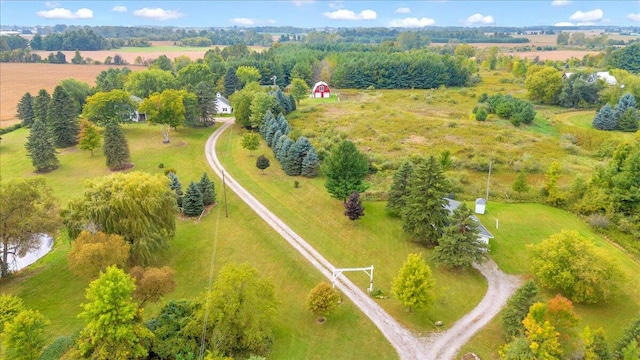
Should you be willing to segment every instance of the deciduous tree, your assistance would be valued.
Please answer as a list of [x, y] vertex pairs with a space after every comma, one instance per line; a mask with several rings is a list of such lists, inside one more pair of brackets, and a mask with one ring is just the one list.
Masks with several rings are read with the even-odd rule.
[[333, 197], [344, 202], [353, 192], [364, 192], [368, 187], [364, 180], [369, 171], [369, 164], [367, 159], [356, 147], [352, 142], [345, 140], [332, 150], [324, 161], [323, 168], [323, 174], [326, 176], [325, 187], [331, 195]]
[[51, 323], [41, 313], [36, 310], [23, 310], [15, 316], [12, 321], [6, 323], [2, 338], [5, 351], [6, 360], [35, 360], [39, 359], [47, 340], [44, 329]]
[[92, 95], [93, 91], [90, 85], [84, 82], [77, 80], [73, 78], [68, 78], [60, 81], [59, 85], [64, 89], [71, 98], [74, 104], [74, 111], [76, 115], [80, 114], [88, 96]]
[[256, 92], [253, 96], [250, 107], [251, 114], [250, 117], [250, 126], [253, 128], [259, 128], [266, 112], [272, 109], [276, 103], [275, 98], [268, 94], [264, 92]]
[[86, 224], [95, 224], [104, 232], [110, 234], [119, 234], [132, 245], [130, 253], [130, 260], [132, 264], [143, 265], [154, 259], [157, 253], [166, 247], [175, 234], [176, 194], [168, 187], [168, 179], [162, 175], [153, 175], [141, 172], [130, 173], [118, 173], [91, 181], [87, 184], [82, 198], [71, 201], [65, 213], [65, 223], [71, 237], [76, 237]]
[[310, 92], [310, 88], [304, 80], [297, 78], [293, 78], [291, 82], [291, 87], [290, 92], [293, 96], [296, 102], [299, 104], [300, 100], [309, 97]]
[[339, 306], [340, 296], [336, 290], [328, 282], [321, 282], [312, 289], [308, 295], [306, 304], [308, 309], [315, 315], [318, 316], [318, 321], [323, 322], [326, 316]]
[[168, 359], [181, 356], [185, 358], [198, 352], [201, 334], [191, 336], [185, 332], [188, 323], [191, 321], [196, 309], [196, 304], [187, 300], [171, 300], [163, 307], [158, 316], [148, 321], [146, 325], [154, 333], [154, 338], [150, 350], [155, 354], [161, 358]]
[[557, 99], [562, 89], [562, 78], [559, 72], [555, 68], [546, 66], [541, 66], [533, 65], [527, 71], [527, 75], [525, 81], [525, 86], [527, 90], [528, 97], [532, 100], [541, 102], [547, 104], [553, 104], [557, 102]]
[[107, 92], [97, 92], [87, 98], [83, 110], [82, 116], [102, 126], [112, 122], [121, 122], [129, 118], [134, 111], [135, 107], [128, 92], [118, 89]]
[[73, 241], [71, 249], [67, 256], [70, 269], [76, 275], [88, 279], [94, 279], [109, 266], [115, 266], [122, 268], [125, 266], [129, 257], [130, 244], [123, 239], [120, 235], [114, 234], [109, 235], [100, 231], [93, 233], [83, 230], [77, 238]]
[[403, 305], [407, 307], [411, 312], [413, 309], [422, 310], [429, 306], [434, 300], [433, 290], [435, 286], [435, 282], [432, 276], [430, 267], [426, 263], [422, 256], [417, 254], [410, 254], [405, 262], [398, 275], [393, 281], [392, 286], [392, 291], [395, 297], [401, 301]]
[[40, 238], [44, 233], [52, 237], [60, 224], [56, 199], [51, 194], [51, 189], [46, 185], [44, 178], [19, 179], [9, 180], [0, 187], [0, 241], [1, 247], [0, 270], [0, 278], [9, 275], [9, 256], [23, 256], [29, 252], [40, 247]]
[[434, 255], [437, 262], [451, 268], [470, 268], [475, 263], [480, 263], [487, 260], [487, 244], [481, 241], [479, 237], [480, 232], [478, 222], [472, 218], [473, 213], [463, 202], [453, 213], [449, 218], [449, 224], [444, 230], [443, 235], [435, 249]]
[[260, 145], [260, 138], [259, 134], [251, 132], [248, 132], [243, 135], [242, 139], [242, 143], [241, 143], [243, 148], [249, 150], [251, 156], [252, 151], [254, 151], [258, 149]]
[[87, 303], [82, 305], [83, 311], [78, 316], [85, 320], [86, 325], [79, 335], [78, 340], [78, 346], [82, 356], [94, 359], [142, 359], [148, 356], [147, 346], [153, 334], [144, 326], [140, 310], [133, 298], [133, 294], [135, 287], [134, 280], [122, 270], [115, 267], [109, 267], [100, 277], [92, 282], [87, 289], [86, 294]]
[[252, 66], [241, 66], [236, 69], [235, 73], [242, 86], [251, 82], [257, 82], [261, 79], [261, 75], [258, 69]]
[[445, 206], [445, 196], [449, 189], [449, 185], [435, 157], [431, 156], [428, 159], [419, 161], [415, 166], [413, 172], [408, 181], [408, 194], [406, 198], [406, 205], [402, 215], [403, 219], [403, 230], [409, 237], [418, 242], [425, 244], [438, 244], [448, 218], [448, 212]]
[[0, 294], [0, 334], [2, 334], [4, 330], [4, 325], [9, 322], [13, 320], [17, 315], [25, 309], [24, 304], [22, 299], [16, 296], [7, 294]]
[[161, 267], [163, 268], [152, 267], [143, 268], [139, 266], [131, 268], [130, 273], [131, 277], [135, 280], [136, 287], [133, 293], [133, 297], [139, 304], [141, 308], [147, 303], [156, 303], [164, 296], [172, 292], [175, 288], [175, 271], [167, 266]]
[[130, 93], [143, 99], [148, 97], [155, 93], [161, 93], [169, 89], [176, 89], [176, 82], [175, 78], [171, 72], [156, 68], [149, 68], [148, 70], [133, 72], [129, 74], [123, 88]]
[[106, 166], [110, 169], [115, 171], [125, 169], [130, 165], [131, 159], [128, 144], [120, 125], [114, 121], [109, 121], [106, 125], [103, 148], [103, 152], [106, 158]]
[[102, 142], [102, 138], [97, 127], [93, 123], [86, 119], [82, 119], [80, 122], [80, 130], [78, 140], [79, 138], [78, 144], [80, 149], [85, 150], [89, 150], [93, 157], [93, 150], [99, 147]]
[[547, 288], [560, 290], [573, 301], [579, 303], [594, 303], [611, 299], [619, 290], [621, 285], [625, 278], [624, 274], [614, 262], [606, 256], [603, 250], [595, 247], [591, 241], [574, 231], [565, 230], [560, 233], [555, 234], [538, 244], [529, 247], [532, 257], [532, 270], [538, 279], [541, 285]]
[[145, 113], [150, 124], [159, 125], [161, 128], [163, 139], [163, 143], [169, 143], [169, 133], [171, 127], [175, 128], [185, 122], [185, 107], [183, 101], [183, 95], [180, 91], [169, 89], [159, 93], [155, 93], [149, 97], [143, 100], [139, 107], [139, 111]]
[[55, 147], [53, 136], [47, 125], [40, 120], [36, 119], [31, 128], [25, 146], [36, 172], [41, 173], [49, 172], [58, 168], [59, 162], [56, 156], [57, 153]]

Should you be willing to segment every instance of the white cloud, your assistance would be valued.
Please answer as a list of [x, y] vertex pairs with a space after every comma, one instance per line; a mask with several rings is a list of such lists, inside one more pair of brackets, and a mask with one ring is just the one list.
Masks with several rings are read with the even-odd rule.
[[55, 8], [60, 7], [60, 3], [56, 1], [47, 1], [43, 4], [47, 7], [50, 8]]
[[123, 13], [127, 12], [127, 10], [126, 6], [116, 6], [112, 8], [112, 11], [115, 12]]
[[311, 4], [315, 2], [315, 0], [294, 0], [292, 1], [294, 5], [299, 7], [307, 4]]
[[631, 20], [632, 21], [636, 22], [640, 22], [640, 13], [637, 14], [631, 13], [627, 15], [627, 18]]
[[368, 10], [364, 10], [357, 14], [350, 10], [344, 9], [340, 9], [333, 12], [326, 12], [322, 14], [329, 19], [336, 20], [374, 20], [377, 18], [377, 14], [375, 11], [367, 9]]
[[552, 6], [565, 6], [571, 3], [571, 1], [567, 0], [555, 0], [553, 1], [552, 2]]
[[332, 1], [328, 3], [328, 6], [332, 9], [340, 9], [344, 7], [343, 2], [339, 0], [337, 1]]
[[430, 26], [435, 24], [435, 20], [429, 18], [423, 17], [419, 19], [414, 17], [409, 17], [402, 19], [395, 19], [389, 22], [389, 27], [402, 27], [406, 28], [415, 27], [421, 27]]
[[467, 25], [480, 24], [493, 24], [494, 22], [494, 18], [490, 15], [484, 16], [480, 13], [476, 13], [468, 17], [465, 22]]
[[141, 9], [133, 11], [133, 15], [140, 17], [147, 18], [155, 20], [163, 21], [165, 20], [176, 19], [184, 16], [185, 15], [177, 11], [171, 10], [167, 10], [160, 8], [148, 8], [146, 7]]
[[411, 9], [407, 7], [401, 7], [395, 10], [396, 13], [407, 14], [411, 12]]
[[554, 26], [561, 27], [572, 26], [576, 26], [573, 23], [569, 22], [561, 22], [554, 24]]
[[591, 23], [600, 21], [603, 17], [603, 11], [600, 9], [595, 9], [595, 10], [584, 12], [580, 11], [576, 11], [574, 14], [569, 17], [569, 19], [580, 23]]
[[228, 21], [232, 23], [241, 26], [251, 26], [261, 24], [274, 24], [277, 22], [273, 19], [261, 20], [257, 19], [253, 19], [249, 18], [240, 17], [238, 18], [233, 18]]
[[75, 12], [64, 8], [55, 8], [51, 10], [43, 10], [36, 13], [37, 16], [48, 19], [89, 19], [93, 18], [93, 11], [87, 8], [83, 8], [79, 9]]

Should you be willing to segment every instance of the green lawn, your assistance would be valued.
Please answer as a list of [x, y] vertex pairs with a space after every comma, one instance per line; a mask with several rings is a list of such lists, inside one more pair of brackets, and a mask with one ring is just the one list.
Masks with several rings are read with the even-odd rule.
[[[368, 318], [347, 300], [322, 326], [317, 324], [313, 315], [306, 310], [305, 301], [309, 290], [322, 280], [322, 276], [232, 193], [228, 191], [229, 218], [225, 218], [222, 206], [217, 206], [197, 224], [190, 220], [177, 220], [177, 233], [169, 248], [157, 261], [157, 265], [168, 265], [176, 270], [177, 289], [165, 299], [193, 298], [207, 289], [211, 264], [215, 272], [227, 262], [248, 262], [259, 269], [260, 273], [274, 282], [280, 305], [275, 329], [276, 337], [269, 359], [327, 359], [341, 358], [346, 359], [397, 358], [395, 351]], [[41, 310], [53, 323], [48, 330], [51, 336], [70, 335], [82, 326], [81, 320], [77, 318], [87, 282], [77, 278], [68, 271], [66, 257], [70, 244], [63, 231], [56, 239], [54, 250], [31, 267], [8, 280], [0, 283], [0, 292], [21, 296], [28, 307]], [[171, 144], [163, 144], [159, 129], [142, 124], [124, 125], [125, 134], [129, 142], [136, 170], [160, 173], [159, 164], [175, 168], [184, 188], [191, 180], [198, 180], [205, 170], [216, 184], [218, 200], [222, 199], [220, 182], [209, 169], [204, 156], [204, 143], [214, 129], [183, 129], [171, 134]], [[91, 157], [88, 153], [72, 150], [61, 151], [59, 156], [62, 166], [57, 170], [44, 176], [53, 189], [54, 194], [65, 204], [71, 198], [79, 196], [84, 180], [108, 174], [102, 154]], [[28, 129], [3, 135], [0, 151], [2, 181], [23, 176], [33, 176], [30, 163], [24, 152], [24, 142]], [[158, 312], [158, 305], [145, 308], [145, 316], [149, 317]], [[359, 349], [353, 352], [335, 351], [336, 348]]]
[[[343, 215], [344, 210], [342, 202], [331, 198], [324, 187], [323, 178], [312, 179], [286, 176], [275, 159], [271, 150], [263, 146], [250, 157], [249, 152], [241, 148], [240, 139], [244, 130], [234, 126], [227, 130], [220, 140], [218, 151], [226, 168], [241, 184], [311, 244], [336, 267], [360, 267], [374, 265], [375, 269], [374, 287], [389, 293], [392, 280], [397, 274], [408, 254], [414, 252], [422, 252], [433, 269], [437, 286], [436, 303], [424, 313], [415, 312], [410, 314], [394, 299], [379, 300], [379, 304], [400, 321], [419, 332], [434, 330], [433, 321], [442, 320], [446, 327], [476, 306], [486, 291], [486, 281], [477, 271], [465, 272], [452, 272], [436, 267], [431, 259], [432, 251], [407, 241], [398, 218], [385, 213], [383, 202], [365, 202], [365, 216], [360, 220], [353, 222]], [[271, 166], [263, 174], [254, 166], [258, 154], [264, 154], [271, 160]], [[350, 273], [348, 277], [363, 289], [367, 288], [369, 278], [363, 273]], [[300, 187], [294, 189], [294, 181], [299, 181]]]
[[[496, 238], [492, 240], [491, 249], [492, 256], [501, 268], [508, 273], [530, 276], [530, 261], [526, 248], [526, 244], [537, 244], [552, 234], [557, 233], [564, 229], [576, 230], [582, 235], [592, 239], [596, 246], [604, 249], [621, 267], [627, 275], [628, 279], [621, 294], [615, 299], [606, 304], [584, 305], [576, 304], [575, 308], [581, 319], [580, 328], [588, 325], [593, 329], [603, 327], [611, 344], [617, 341], [630, 320], [640, 311], [640, 279], [637, 274], [640, 273], [640, 264], [617, 246], [594, 233], [587, 225], [574, 215], [563, 210], [539, 204], [506, 204], [489, 202], [486, 214], [478, 216]], [[504, 343], [501, 334], [501, 321], [495, 319], [464, 347], [463, 351], [475, 351], [484, 359], [498, 359], [497, 348]], [[545, 299], [555, 296], [555, 292], [547, 291], [542, 294]], [[496, 218], [499, 222], [496, 230]]]

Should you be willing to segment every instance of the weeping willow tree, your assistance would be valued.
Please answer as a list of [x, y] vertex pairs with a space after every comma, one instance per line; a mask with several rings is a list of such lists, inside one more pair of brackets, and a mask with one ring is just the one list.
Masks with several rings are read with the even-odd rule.
[[83, 197], [70, 202], [64, 213], [65, 223], [69, 231], [70, 236], [75, 239], [82, 229], [100, 230], [108, 234], [117, 234], [121, 236], [131, 244], [130, 257], [130, 262], [135, 265], [147, 265], [159, 251], [167, 247], [168, 243], [175, 235], [175, 218], [177, 209], [176, 196], [169, 186], [169, 181], [166, 177], [159, 175], [152, 175], [141, 172], [115, 174], [92, 181], [86, 186]]

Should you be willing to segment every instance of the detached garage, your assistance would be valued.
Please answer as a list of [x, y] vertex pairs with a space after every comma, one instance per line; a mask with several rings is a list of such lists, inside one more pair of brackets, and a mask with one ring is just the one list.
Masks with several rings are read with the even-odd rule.
[[331, 95], [331, 91], [329, 86], [325, 82], [319, 81], [314, 86], [312, 92], [312, 97], [315, 98], [329, 98]]

